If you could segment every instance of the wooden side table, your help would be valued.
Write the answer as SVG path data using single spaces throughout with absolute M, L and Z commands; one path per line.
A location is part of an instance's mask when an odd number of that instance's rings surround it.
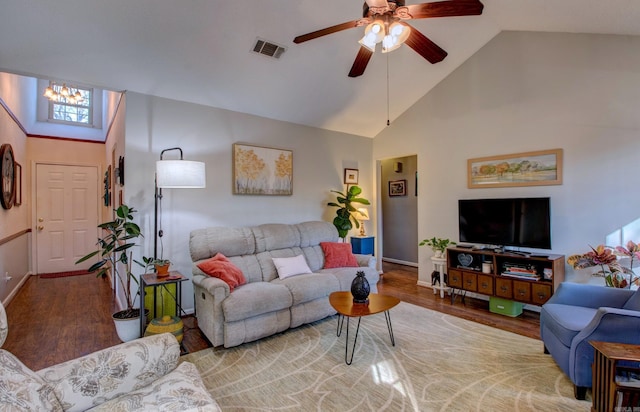
M 169 276 L 157 277 L 156 273 L 151 273 L 145 274 L 140 277 L 140 336 L 143 337 L 146 325 L 146 316 L 144 316 L 145 304 L 145 287 L 152 287 L 154 291 L 154 298 L 156 295 L 156 288 L 163 287 L 173 298 L 176 303 L 176 316 L 179 317 L 182 310 L 181 301 L 181 296 L 182 282 L 189 280 L 177 271 L 170 271 Z M 175 296 L 168 290 L 167 286 L 171 284 L 176 284 L 176 292 Z M 154 301 L 153 308 L 153 317 L 156 318 L 156 305 Z
M 342 331 L 342 327 L 344 323 L 344 318 L 347 317 L 347 324 L 345 344 L 345 363 L 351 366 L 355 349 L 359 331 L 360 323 L 362 317 L 384 312 L 390 338 L 393 347 L 395 344 L 395 340 L 393 332 L 389 310 L 400 303 L 399 299 L 395 297 L 373 293 L 369 294 L 369 303 L 354 303 L 352 294 L 348 291 L 332 292 L 329 296 L 329 301 L 331 305 L 338 313 L 338 322 L 336 334 L 340 338 Z M 349 335 L 349 319 L 352 317 L 358 317 L 358 322 L 350 358 L 348 357 Z
M 623 382 L 617 382 L 616 377 L 620 368 L 618 361 L 627 361 L 640 362 L 640 345 L 636 345 L 620 343 L 595 341 L 589 341 L 595 350 L 594 357 L 594 362 L 592 366 L 592 394 L 593 402 L 591 412 L 610 412 L 615 410 L 616 396 L 617 392 L 627 393 L 632 392 L 636 393 L 640 392 L 640 388 L 628 386 Z M 622 405 L 621 410 L 625 410 L 626 405 Z

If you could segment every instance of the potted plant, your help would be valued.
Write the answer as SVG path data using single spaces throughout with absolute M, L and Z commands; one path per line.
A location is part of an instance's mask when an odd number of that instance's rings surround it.
M 123 310 L 117 312 L 112 315 L 118 335 L 123 342 L 138 338 L 140 334 L 140 309 L 134 307 L 135 300 L 139 293 L 139 282 L 131 269 L 133 261 L 131 248 L 136 246 L 136 240 L 143 236 L 138 225 L 133 222 L 133 214 L 138 211 L 125 205 L 121 205 L 116 210 L 116 218 L 112 221 L 103 223 L 97 226 L 104 232 L 103 237 L 97 239 L 98 249 L 79 259 L 75 264 L 79 264 L 99 255 L 100 259 L 87 270 L 91 273 L 97 272 L 96 277 L 105 277 L 110 270 L 123 289 L 127 307 Z M 136 261 L 140 266 L 146 266 L 141 263 Z M 132 282 L 136 284 L 132 290 Z
M 153 259 L 153 261 L 152 262 L 155 268 L 156 274 L 159 277 L 168 276 L 169 272 L 169 268 L 171 263 L 170 260 L 166 259 Z
M 339 191 L 332 190 L 330 191 L 337 194 L 336 202 L 330 202 L 326 205 L 330 206 L 337 207 L 336 216 L 333 221 L 334 226 L 337 228 L 340 238 L 344 239 L 352 228 L 354 222 L 356 229 L 360 227 L 358 220 L 351 214 L 358 210 L 351 204 L 356 203 L 364 205 L 370 205 L 370 202 L 366 199 L 357 196 L 363 191 L 360 187 L 354 185 L 349 188 L 346 193 L 339 192 Z
M 433 237 L 434 238 L 426 239 L 422 240 L 419 244 L 419 246 L 427 246 L 431 247 L 431 248 L 434 253 L 436 258 L 441 258 L 444 252 L 448 246 L 456 245 L 456 242 L 450 240 L 445 238 L 441 238 Z
M 620 246 L 615 247 L 603 245 L 599 245 L 595 248 L 590 245 L 590 251 L 583 254 L 578 254 L 572 255 L 567 258 L 567 263 L 575 269 L 582 269 L 594 267 L 599 267 L 599 270 L 592 274 L 595 276 L 604 277 L 606 287 L 627 288 L 631 288 L 631 285 L 640 286 L 640 277 L 636 275 L 633 269 L 635 259 L 640 259 L 640 243 L 636 243 L 632 241 L 628 241 L 626 247 Z M 624 260 L 628 260 L 628 267 L 623 265 Z

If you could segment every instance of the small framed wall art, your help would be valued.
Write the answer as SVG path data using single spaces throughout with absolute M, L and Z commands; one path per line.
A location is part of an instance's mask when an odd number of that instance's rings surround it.
M 14 206 L 20 206 L 22 203 L 22 166 L 17 162 L 15 162 L 15 185 L 16 189 L 15 193 Z
M 344 184 L 358 184 L 359 176 L 359 171 L 360 170 L 356 169 L 345 168 L 344 171 Z
M 406 179 L 402 179 L 398 180 L 395 180 L 389 181 L 389 195 L 390 197 L 401 196 L 406 196 Z

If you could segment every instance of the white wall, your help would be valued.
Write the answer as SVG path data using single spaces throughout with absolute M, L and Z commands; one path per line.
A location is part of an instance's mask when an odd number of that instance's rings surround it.
M 590 246 L 621 238 L 639 241 L 640 194 L 636 186 L 640 153 L 640 37 L 520 32 L 502 32 L 374 139 L 373 159 L 383 159 L 417 151 L 419 180 L 418 235 L 419 239 L 435 236 L 457 239 L 457 200 L 463 198 L 539 196 L 551 196 L 553 253 L 568 255 L 587 251 Z M 482 189 L 467 189 L 466 161 L 470 158 L 554 148 L 564 148 L 564 184 L 559 186 Z M 420 247 L 420 280 L 429 283 L 431 250 Z M 567 280 L 599 283 L 603 281 L 578 272 L 567 267 Z
M 29 227 L 29 215 L 28 210 L 30 206 L 29 185 L 29 166 L 26 155 L 26 136 L 7 110 L 0 105 L 0 144 L 10 144 L 13 150 L 15 161 L 22 165 L 22 205 L 13 207 L 7 210 L 1 207 L 0 208 L 0 298 L 6 305 L 21 284 L 25 281 L 29 271 L 29 253 L 28 242 L 31 236 L 27 231 Z M 0 75 L 0 99 L 9 109 L 12 104 L 18 101 L 17 97 L 12 91 L 15 84 L 12 79 Z
M 155 164 L 162 150 L 178 146 L 182 148 L 186 160 L 205 161 L 207 177 L 207 189 L 164 189 L 162 202 L 164 257 L 172 259 L 173 269 L 191 277 L 191 262 L 188 250 L 189 232 L 194 229 L 212 226 L 246 226 L 267 223 L 296 223 L 309 220 L 332 220 L 336 212 L 325 205 L 334 199 L 329 190 L 343 190 L 343 168 L 355 168 L 360 170 L 359 178 L 364 197 L 373 199 L 372 139 L 322 130 L 230 111 L 128 92 L 126 102 L 126 150 L 125 203 L 139 210 L 141 229 L 145 235 L 144 246 L 140 252 L 147 256 L 153 255 L 154 181 Z M 293 150 L 293 196 L 249 196 L 232 194 L 232 144 L 238 142 Z M 193 293 L 190 281 L 183 288 L 183 304 L 188 309 L 193 307 Z M 168 152 L 164 159 L 177 159 L 178 152 Z M 366 227 L 371 234 L 375 233 L 375 226 L 371 223 Z

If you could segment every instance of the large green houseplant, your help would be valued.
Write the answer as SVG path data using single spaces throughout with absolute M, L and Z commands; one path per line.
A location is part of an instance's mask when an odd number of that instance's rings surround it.
M 327 206 L 337 207 L 336 216 L 333 221 L 334 226 L 337 228 L 340 238 L 344 239 L 355 224 L 356 229 L 360 227 L 358 220 L 351 214 L 358 210 L 351 204 L 356 203 L 364 205 L 370 205 L 370 202 L 364 198 L 358 197 L 362 192 L 361 188 L 355 185 L 348 188 L 348 190 L 344 193 L 333 190 L 330 191 L 337 194 L 336 202 L 329 202 Z
M 116 280 L 123 290 L 127 308 L 112 314 L 120 340 L 127 341 L 139 337 L 139 323 L 140 309 L 134 307 L 135 300 L 139 293 L 139 282 L 137 278 L 132 272 L 132 247 L 137 246 L 136 241 L 143 236 L 139 227 L 133 220 L 133 215 L 138 211 L 125 205 L 121 205 L 116 210 L 116 216 L 114 220 L 100 224 L 98 228 L 102 230 L 103 236 L 99 238 L 97 244 L 99 248 L 79 259 L 75 264 L 79 264 L 99 255 L 100 259 L 89 267 L 88 272 L 95 273 L 97 277 L 103 277 L 110 272 L 114 275 Z M 130 327 L 136 327 L 129 332 L 122 329 L 127 327 L 121 321 L 132 320 Z M 135 261 L 139 265 L 145 267 L 145 264 Z

